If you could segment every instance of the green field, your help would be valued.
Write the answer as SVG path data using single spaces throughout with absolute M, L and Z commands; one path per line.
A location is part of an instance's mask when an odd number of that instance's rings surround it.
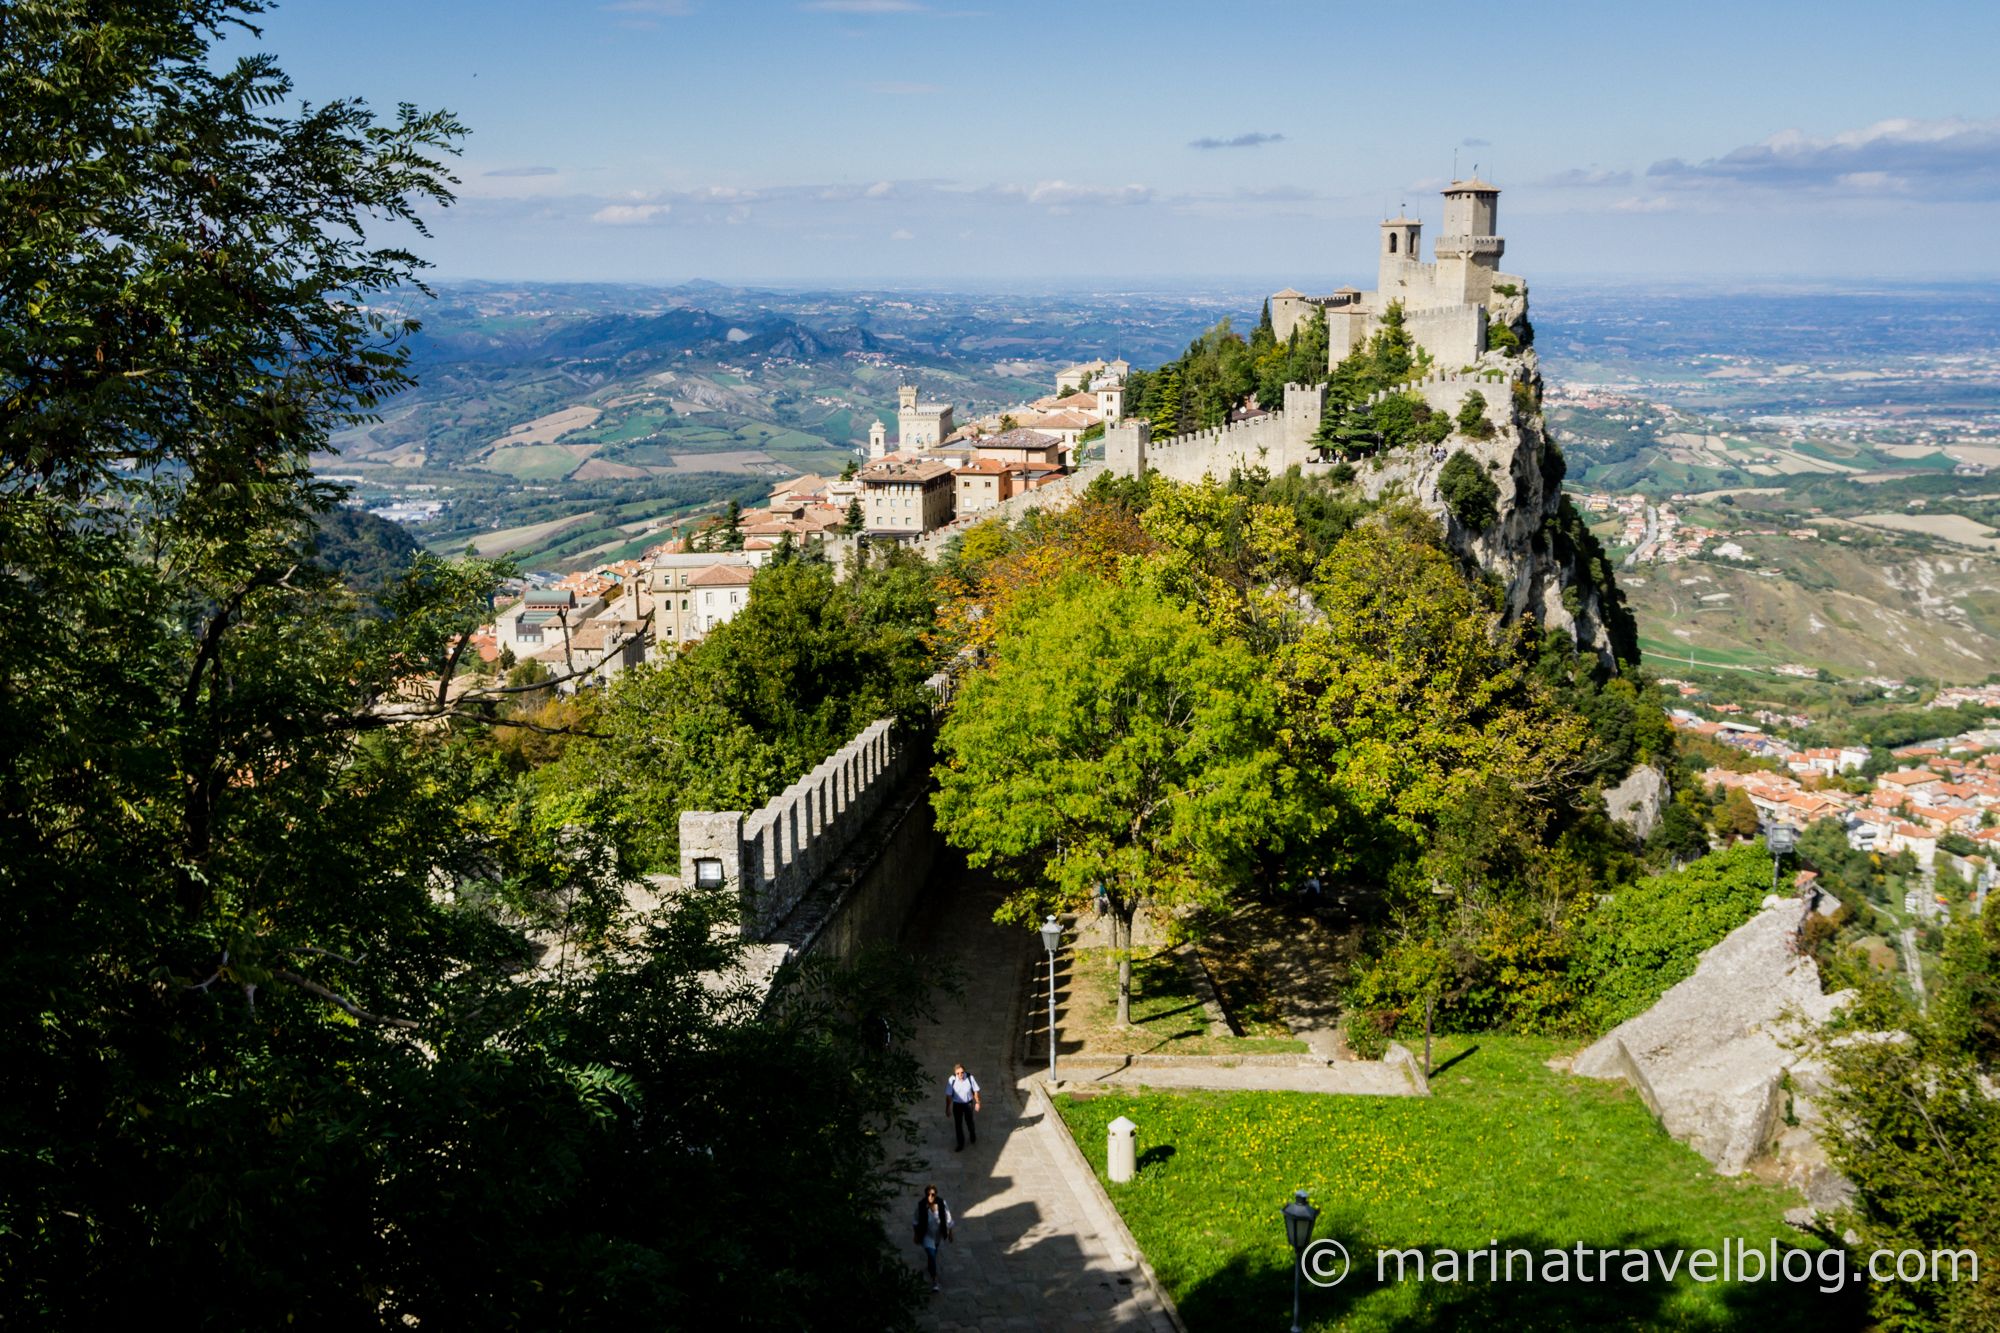
M 496 449 L 482 464 L 486 469 L 507 474 L 523 481 L 551 481 L 563 479 L 581 465 L 582 459 L 564 447 L 557 445 L 529 445 Z
M 1134 1181 L 1106 1189 L 1193 1331 L 1283 1327 L 1289 1313 L 1291 1264 L 1278 1209 L 1301 1187 L 1322 1211 L 1316 1235 L 1340 1240 L 1353 1256 L 1353 1271 L 1338 1287 L 1306 1290 L 1305 1321 L 1313 1329 L 1680 1329 L 1841 1330 L 1864 1326 L 1860 1290 L 1824 1296 L 1816 1282 L 1698 1283 L 1682 1268 L 1674 1281 L 1458 1283 L 1376 1281 L 1377 1248 L 1532 1250 L 1539 1276 L 1548 1250 L 1719 1247 L 1725 1242 L 1818 1251 L 1819 1245 L 1781 1221 L 1797 1195 L 1750 1179 L 1720 1179 L 1696 1153 L 1667 1137 L 1636 1097 L 1622 1086 L 1572 1078 L 1544 1066 L 1562 1047 L 1554 1040 L 1485 1036 L 1443 1040 L 1429 1099 L 1349 1097 L 1286 1093 L 1150 1093 L 1058 1098 L 1061 1115 L 1101 1178 L 1109 1120 L 1124 1114 L 1137 1122 L 1140 1169 Z

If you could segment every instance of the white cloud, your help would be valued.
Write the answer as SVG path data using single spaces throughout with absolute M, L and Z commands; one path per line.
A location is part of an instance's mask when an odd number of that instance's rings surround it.
M 1030 204 L 1065 207 L 1079 205 L 1126 205 L 1148 203 L 1154 197 L 1151 187 L 1137 184 L 1115 187 L 1075 185 L 1061 180 L 1038 182 L 1033 187 L 1006 187 L 1006 193 L 1020 192 Z
M 1675 157 L 1655 163 L 1647 172 L 1648 180 L 1668 188 L 1761 188 L 1869 195 L 1900 194 L 1942 200 L 2000 200 L 2000 118 L 1974 119 L 1953 117 L 1932 119 L 1895 118 L 1821 137 L 1790 129 L 1717 157 L 1693 163 Z
M 638 225 L 653 222 L 671 212 L 671 205 L 664 203 L 645 203 L 641 204 L 616 204 L 604 206 L 591 215 L 591 221 L 608 225 Z
M 909 241 L 915 239 L 915 233 L 905 228 L 898 228 L 889 234 L 892 241 Z

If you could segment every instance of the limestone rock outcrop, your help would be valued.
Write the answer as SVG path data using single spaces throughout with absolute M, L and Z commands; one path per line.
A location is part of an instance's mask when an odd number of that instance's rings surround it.
M 1771 897 L 1758 915 L 1703 954 L 1694 974 L 1668 990 L 1653 1007 L 1613 1029 L 1575 1059 L 1571 1070 L 1580 1076 L 1629 1081 L 1672 1136 L 1695 1148 L 1723 1174 L 1740 1174 L 1781 1140 L 1801 1183 L 1816 1204 L 1836 1202 L 1841 1185 L 1813 1152 L 1812 1127 L 1799 1109 L 1823 1076 L 1807 1058 L 1806 1039 L 1846 1001 L 1850 993 L 1822 994 L 1816 966 L 1794 948 L 1809 905 L 1798 899 Z
M 1628 829 L 1636 839 L 1643 841 L 1657 825 L 1671 793 L 1666 776 L 1660 769 L 1649 765 L 1636 766 L 1620 783 L 1603 793 L 1606 807 L 1612 821 Z

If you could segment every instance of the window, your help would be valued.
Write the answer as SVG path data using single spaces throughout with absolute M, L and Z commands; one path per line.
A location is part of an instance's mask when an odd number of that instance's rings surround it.
M 739 593 L 732 591 L 730 595 L 730 599 L 731 605 L 736 605 L 739 603 L 740 595 Z
M 1389 245 L 1388 244 L 1389 253 L 1393 254 L 1397 253 L 1398 248 L 1397 241 L 1397 233 L 1391 232 L 1388 237 Z

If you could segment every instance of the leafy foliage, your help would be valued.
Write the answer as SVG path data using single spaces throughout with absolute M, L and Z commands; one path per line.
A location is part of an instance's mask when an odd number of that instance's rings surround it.
M 1497 503 L 1500 493 L 1498 485 L 1476 459 L 1462 451 L 1455 451 L 1448 460 L 1439 474 L 1439 491 L 1453 517 L 1470 531 L 1482 532 L 1497 520 Z
M 515 814 L 512 770 L 477 737 L 505 714 L 443 697 L 496 582 L 495 566 L 419 557 L 364 619 L 350 590 L 300 557 L 335 497 L 310 474 L 311 454 L 410 381 L 403 353 L 414 323 L 378 312 L 420 274 L 416 257 L 368 238 L 449 200 L 456 120 L 404 107 L 385 123 L 354 100 L 302 108 L 269 56 L 229 61 L 212 43 L 261 11 L 256 3 L 27 0 L 0 8 L 0 525 L 0 607 L 17 635 L 0 695 L 0 1054 L 10 1078 L 0 1117 L 0 1322 L 19 1327 L 447 1327 L 686 1326 L 726 1307 L 757 1327 L 818 1307 L 873 1328 L 900 1320 L 910 1288 L 879 1227 L 890 1149 L 916 1070 L 862 1015 L 911 1013 L 908 969 L 817 970 L 784 985 L 769 1021 L 744 1022 L 744 996 L 719 983 L 737 957 L 716 902 L 640 911 L 621 892 L 631 868 L 556 800 Z M 780 1196 L 814 1225 L 745 1241 L 746 1228 L 686 1226 L 688 1198 L 724 1219 L 762 1217 Z
M 1833 1074 L 1833 1088 L 1824 1101 L 1830 1156 L 1857 1187 L 1857 1198 L 1845 1221 L 1860 1234 L 1860 1248 L 1957 1253 L 1963 1279 L 1976 1255 L 1979 1280 L 1898 1282 L 1870 1285 L 1873 1313 L 1881 1328 L 1895 1330 L 1967 1330 L 1992 1327 L 2000 1320 L 2000 1102 L 1991 1095 L 1991 1080 L 2000 1063 L 2000 920 L 1990 911 L 1947 926 L 1928 1014 L 1879 982 L 1864 982 L 1861 999 L 1848 1009 L 1852 1024 L 1901 1030 L 1892 1040 L 1868 1035 L 1827 1044 L 1823 1052 Z
M 1606 1029 L 1648 1008 L 1666 989 L 1692 973 L 1700 954 L 1753 916 L 1771 888 L 1771 858 L 1760 844 L 1744 844 L 1703 858 L 1684 869 L 1649 877 L 1623 890 L 1587 918 L 1580 943 L 1583 971 L 1589 990 L 1583 1006 L 1592 1026 Z
M 977 865 L 1007 865 L 1027 880 L 1002 908 L 1002 919 L 1033 922 L 1042 911 L 1085 906 L 1101 887 L 1123 929 L 1119 1021 L 1128 1021 L 1131 918 L 1143 901 L 1172 906 L 1219 901 L 1242 864 L 1272 837 L 1282 781 L 1270 743 L 1276 724 L 1273 693 L 1247 648 L 1212 635 L 1189 613 L 1149 589 L 1075 575 L 1016 606 L 995 642 L 992 666 L 968 679 L 941 734 L 936 806 L 940 830 Z
M 364 598 L 371 600 L 385 594 L 410 568 L 421 547 L 400 525 L 361 510 L 342 506 L 317 516 L 310 553 Z

